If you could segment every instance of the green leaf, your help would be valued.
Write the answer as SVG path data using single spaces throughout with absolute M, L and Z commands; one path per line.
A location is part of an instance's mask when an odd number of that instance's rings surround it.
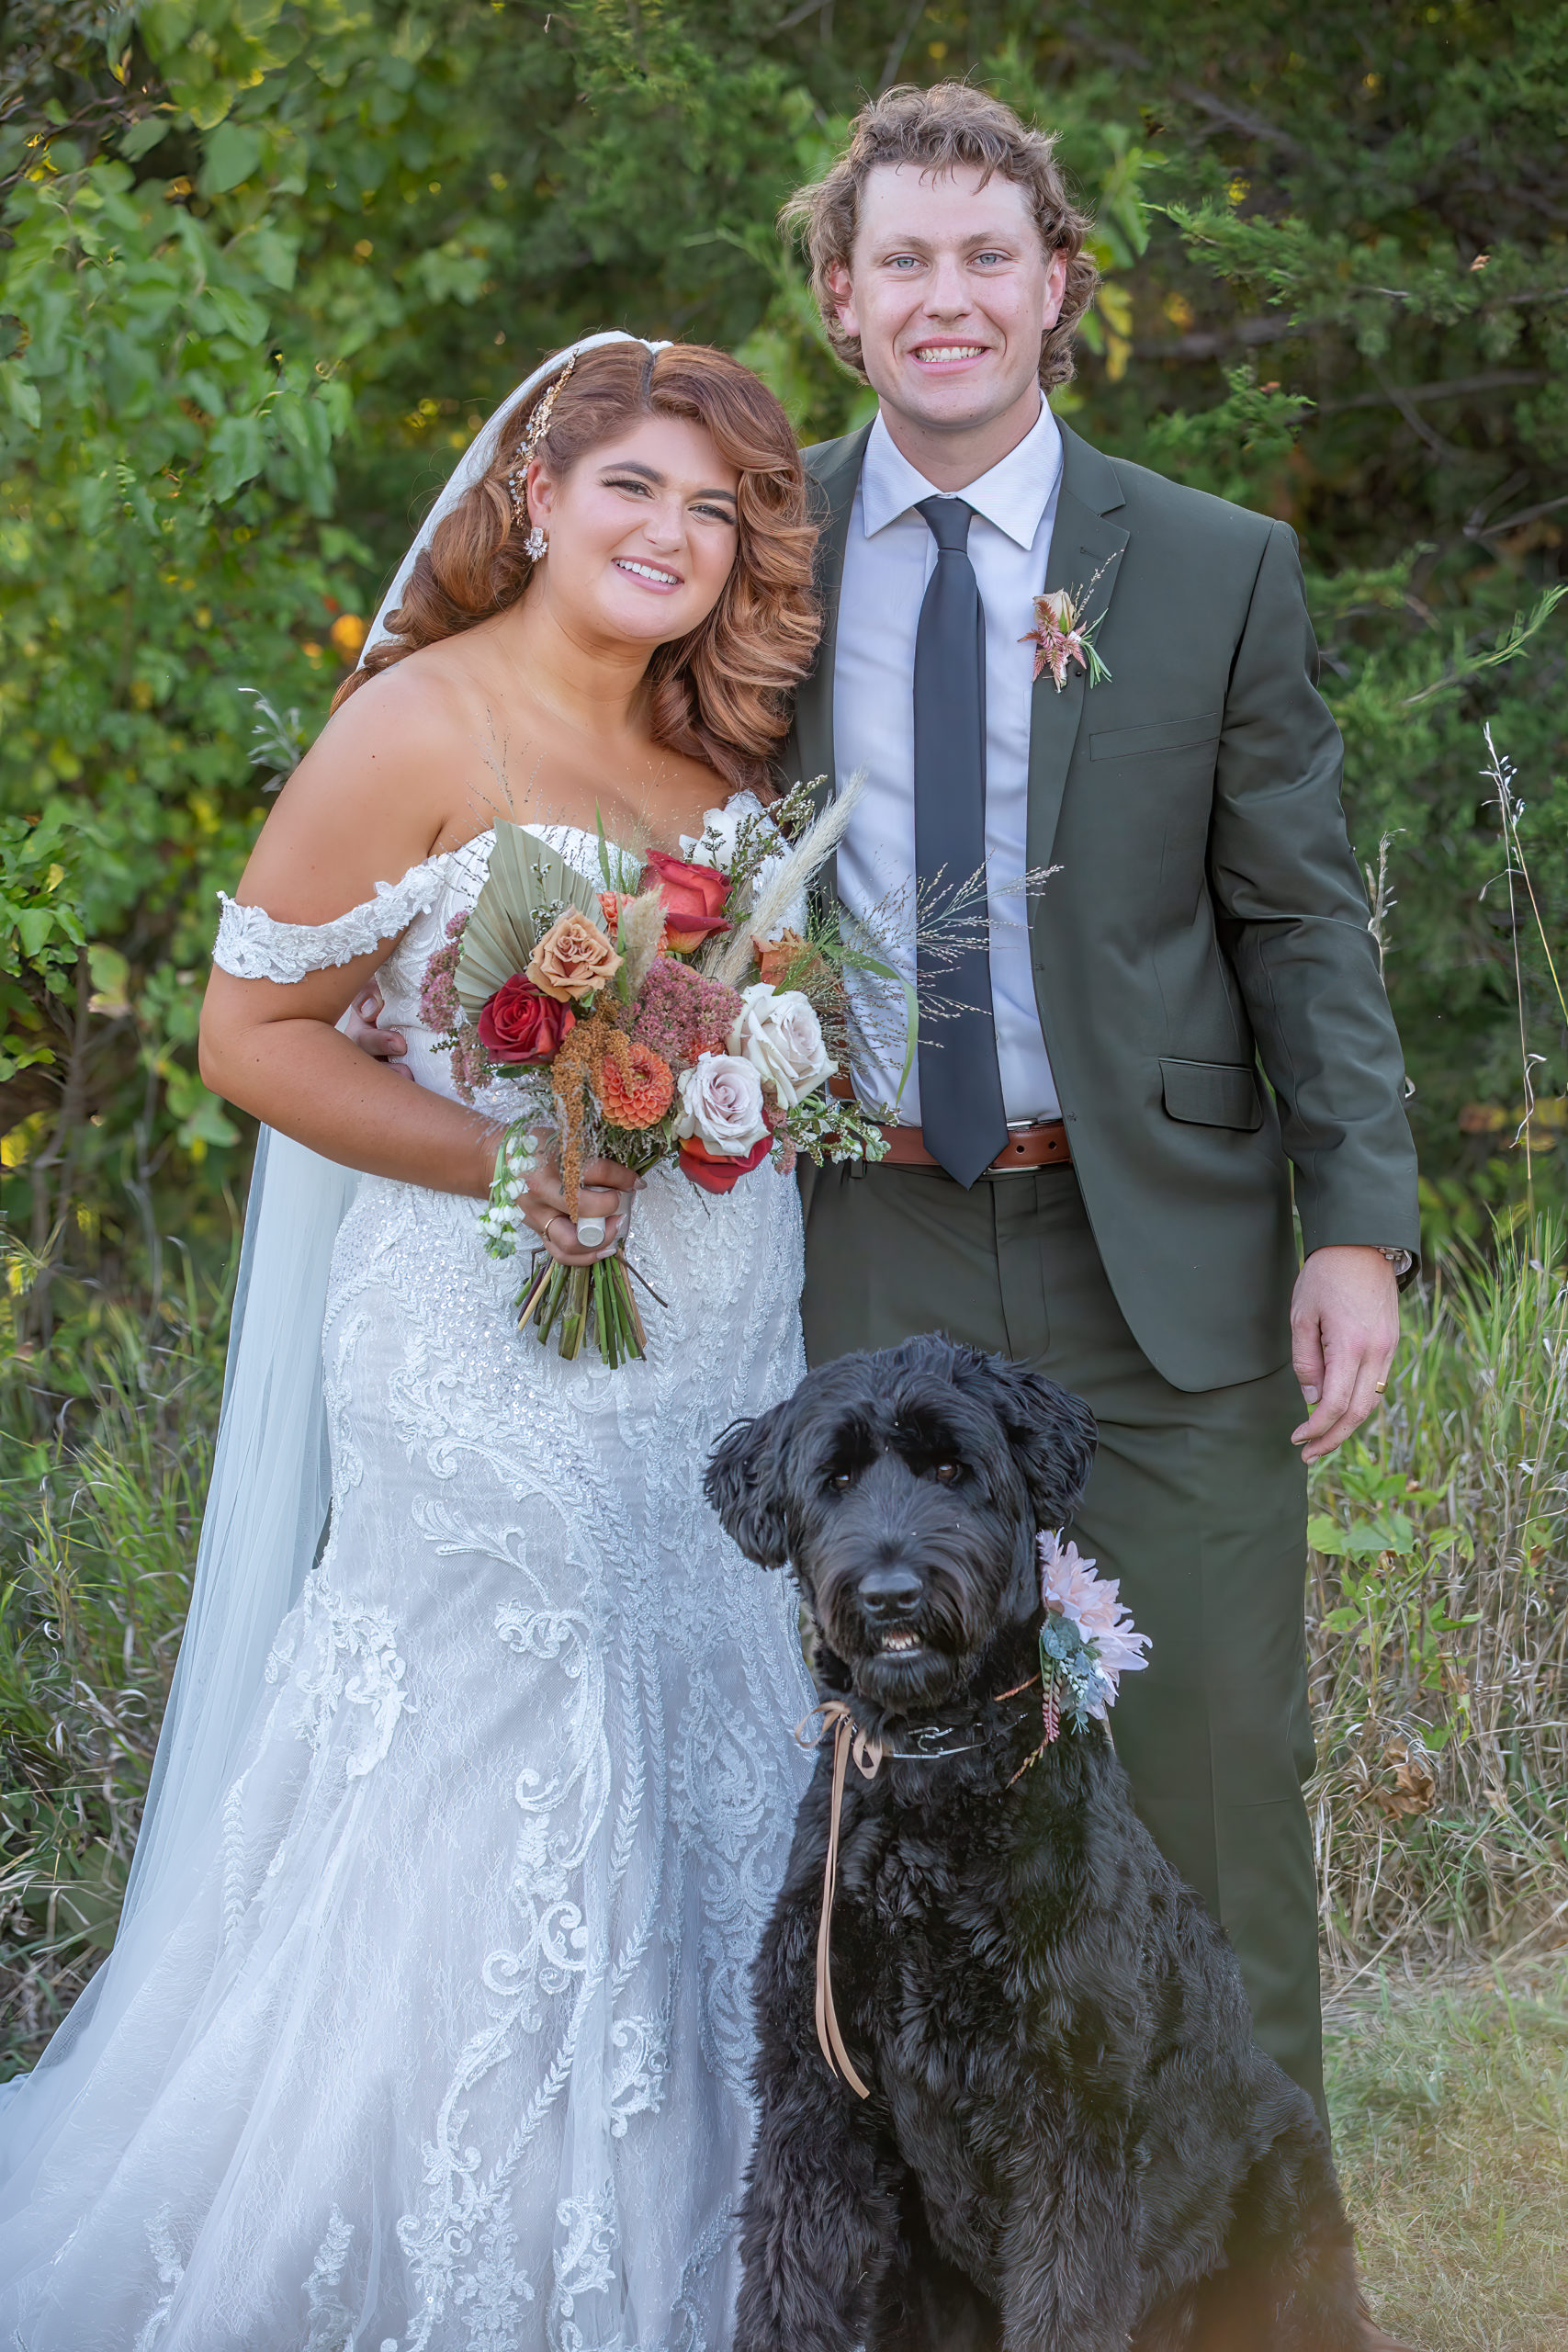
M 208 137 L 198 185 L 202 195 L 210 197 L 225 193 L 252 177 L 264 152 L 265 139 L 260 129 L 226 119 Z
M 127 957 L 118 950 L 107 944 L 94 944 L 88 950 L 89 971 L 94 991 L 89 1007 L 90 1011 L 113 1017 L 122 1014 L 130 1010 L 129 992 L 130 967 Z
M 598 894 L 591 881 L 568 865 L 540 836 L 503 820 L 498 824 L 487 877 L 464 933 L 456 985 L 465 1014 L 473 1019 L 495 990 L 525 969 L 542 932 L 543 915 L 552 908 L 575 908 L 603 931 L 605 926 Z
M 209 442 L 210 494 L 221 503 L 231 498 L 238 489 L 260 473 L 265 462 L 265 445 L 260 415 L 252 414 L 224 418 L 215 428 Z
M 57 928 L 57 920 L 53 910 L 48 906 L 19 910 L 15 916 L 16 928 L 25 955 L 36 958 L 45 948 Z
M 266 336 L 268 323 L 267 312 L 256 300 L 231 288 L 221 286 L 208 286 L 198 307 L 214 314 L 217 325 L 248 345 L 258 345 Z
M 38 387 L 24 371 L 17 360 L 9 360 L 0 364 L 0 390 L 11 413 L 23 424 L 35 430 L 40 426 L 42 415 L 41 399 Z
M 295 283 L 299 254 L 299 240 L 282 235 L 275 229 L 263 224 L 246 232 L 242 240 L 237 240 L 233 251 L 269 285 L 281 291 L 289 291 Z
M 172 127 L 170 117 L 164 113 L 152 113 L 130 124 L 119 140 L 119 153 L 129 162 L 138 161 L 160 143 Z

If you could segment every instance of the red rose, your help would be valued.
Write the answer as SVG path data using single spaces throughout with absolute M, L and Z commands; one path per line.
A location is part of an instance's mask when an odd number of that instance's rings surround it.
M 712 866 L 690 864 L 656 851 L 649 854 L 646 863 L 652 874 L 667 914 L 667 945 L 675 952 L 688 952 L 708 937 L 733 928 L 723 913 L 729 888 L 728 878 Z
M 511 1063 L 546 1062 L 553 1057 L 567 1034 L 576 1025 L 576 1016 L 569 1005 L 549 997 L 524 976 L 514 975 L 488 1000 L 479 1014 L 477 1025 L 481 1043 L 495 1060 Z
M 678 1159 L 682 1171 L 704 1191 L 719 1196 L 730 1192 L 739 1178 L 756 1169 L 773 1148 L 774 1137 L 771 1133 L 761 1139 L 743 1159 L 711 1153 L 696 1137 L 681 1141 Z

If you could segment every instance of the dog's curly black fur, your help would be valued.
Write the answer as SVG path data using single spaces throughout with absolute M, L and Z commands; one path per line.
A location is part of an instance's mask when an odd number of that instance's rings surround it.
M 1029 1369 L 934 1338 L 826 1365 L 773 1411 L 726 1432 L 707 1471 L 707 1495 L 740 1547 L 761 1566 L 793 1565 L 812 1614 L 818 1687 L 848 1700 L 861 1728 L 896 1752 L 935 1724 L 975 1748 L 935 1760 L 886 1760 L 872 1781 L 849 1773 L 830 1962 L 838 2016 L 868 2101 L 829 2071 L 814 2030 L 814 1973 L 831 1771 L 825 1750 L 799 1815 L 788 1871 L 757 1963 L 759 2131 L 745 2198 L 736 2352 L 1348 2352 L 1360 2342 L 1351 2244 L 1325 2138 L 1307 2098 L 1257 2046 L 1230 1946 L 1151 1843 L 1103 1728 L 1070 1729 L 1019 1773 L 1041 1736 L 1040 1699 L 1004 1696 L 1037 1669 L 1041 1608 L 1035 1531 L 1066 1521 L 1089 1472 L 1096 1433 L 1086 1406 Z

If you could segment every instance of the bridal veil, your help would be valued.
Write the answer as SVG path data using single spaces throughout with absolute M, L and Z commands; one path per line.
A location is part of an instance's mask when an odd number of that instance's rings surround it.
M 356 1175 L 264 1126 L 254 1160 L 234 1304 L 219 1433 L 186 1622 L 114 1949 L 28 2075 L 0 2087 L 0 2208 L 25 2200 L 30 2180 L 57 2128 L 187 1900 L 258 1696 L 275 1634 L 296 1598 L 322 1542 L 331 1500 L 321 1343 L 334 1242 L 357 1185 Z M 491 413 L 441 492 L 385 594 L 366 642 L 378 641 L 436 526 L 491 464 L 504 420 L 519 401 L 580 353 L 635 338 L 614 329 L 586 337 L 546 360 Z

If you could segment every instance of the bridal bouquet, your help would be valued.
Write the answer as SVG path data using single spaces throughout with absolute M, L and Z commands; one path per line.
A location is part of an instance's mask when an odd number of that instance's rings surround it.
M 586 1161 L 604 1156 L 641 1174 L 669 1160 L 706 1194 L 725 1195 L 767 1159 L 787 1173 L 801 1150 L 817 1159 L 880 1159 L 887 1146 L 855 1104 L 824 1091 L 839 1065 L 829 1044 L 846 1035 L 841 967 L 818 936 L 808 940 L 791 921 L 809 881 L 841 835 L 852 794 L 812 822 L 812 788 L 800 786 L 770 812 L 747 797 L 707 814 L 702 836 L 682 839 L 683 858 L 655 851 L 640 861 L 600 839 L 600 888 L 577 872 L 536 832 L 500 823 L 487 878 L 472 913 L 455 917 L 425 975 L 421 1012 L 452 1052 L 459 1090 L 468 1097 L 500 1077 L 515 1084 L 519 1106 L 502 1140 L 495 1183 L 480 1221 L 489 1251 L 504 1260 L 517 1251 L 526 1185 L 541 1140 L 556 1143 L 571 1216 Z M 519 1322 L 573 1359 L 590 1340 L 611 1367 L 645 1354 L 647 1340 L 633 1283 L 649 1288 L 621 1248 L 589 1266 L 566 1268 L 538 1250 L 518 1299 Z M 595 1247 L 604 1227 L 581 1221 L 580 1240 Z

